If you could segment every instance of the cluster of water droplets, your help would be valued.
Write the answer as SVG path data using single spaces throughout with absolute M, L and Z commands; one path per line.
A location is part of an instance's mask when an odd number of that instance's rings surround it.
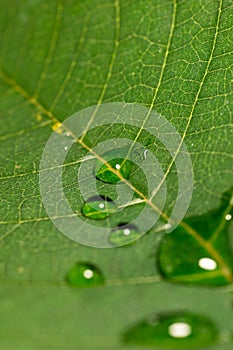
M 129 179 L 132 167 L 132 161 L 126 159 L 128 150 L 128 148 L 117 148 L 109 151 L 105 153 L 97 160 L 93 170 L 96 178 L 99 182 L 110 185 L 123 183 L 124 181 Z M 110 217 L 114 214 L 122 210 L 124 206 L 120 206 L 112 199 L 104 195 L 91 196 L 86 200 L 81 209 L 82 216 L 92 220 L 104 220 Z M 109 237 L 109 242 L 114 246 L 120 246 L 128 244 L 136 240 L 141 237 L 141 235 L 137 226 L 128 222 L 119 222 L 116 226 L 112 228 Z M 109 159 L 105 162 L 105 158 Z

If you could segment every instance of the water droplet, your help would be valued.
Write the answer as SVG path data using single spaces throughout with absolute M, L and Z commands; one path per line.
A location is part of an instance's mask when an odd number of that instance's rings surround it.
M 75 264 L 68 273 L 66 277 L 66 280 L 69 285 L 77 287 L 92 287 L 102 285 L 104 284 L 104 279 L 103 275 L 99 269 L 94 265 L 89 263 L 84 262 L 80 262 L 80 263 Z
M 228 285 L 230 282 L 229 274 L 233 272 L 233 265 L 231 253 L 227 236 L 227 231 L 232 215 L 231 207 L 232 189 L 224 194 L 222 202 L 219 208 L 201 216 L 187 218 L 183 223 L 170 232 L 164 235 L 161 241 L 158 256 L 158 262 L 160 271 L 164 278 L 174 282 L 202 285 L 217 286 Z M 216 257 L 217 253 L 226 264 L 228 270 L 227 273 Z M 217 251 L 215 255 L 213 249 Z
M 192 347 L 198 347 L 207 346 L 216 342 L 219 337 L 219 333 L 214 324 L 208 319 L 202 316 L 186 312 L 178 312 L 176 313 L 153 315 L 153 322 L 151 322 L 151 316 L 149 319 L 143 320 L 127 331 L 124 335 L 125 342 L 137 345 L 177 349 L 188 349 Z
M 107 197 L 95 196 L 96 197 L 91 197 L 82 207 L 81 211 L 84 216 L 90 219 L 100 220 L 103 219 L 107 218 L 107 217 L 115 212 L 116 212 L 117 208 L 116 204 L 108 198 Z
M 68 147 L 66 146 L 65 145 L 64 150 L 67 151 Z
M 122 180 L 121 179 L 115 172 L 114 172 L 110 169 L 109 168 L 109 164 L 113 169 L 116 169 L 119 173 L 119 175 L 125 179 L 129 179 L 128 178 L 131 172 L 132 162 L 124 159 L 126 158 L 128 153 L 128 149 L 126 148 L 121 148 L 117 149 L 111 150 L 105 153 L 101 156 L 104 160 L 105 159 L 108 164 L 108 165 L 102 163 L 99 159 L 97 162 L 97 164 L 95 168 L 95 174 L 98 179 L 104 182 L 111 183 L 116 183 Z
M 141 235 L 138 229 L 135 225 L 131 224 L 127 224 L 121 223 L 123 224 L 119 224 L 118 227 L 114 228 L 111 233 L 109 239 L 110 242 L 115 245 L 119 246 L 123 245 L 128 244 L 136 240 L 141 237 Z
M 206 258 L 202 258 L 198 261 L 198 265 L 203 269 L 211 271 L 211 270 L 215 270 L 217 267 L 217 262 L 210 258 L 208 258 L 204 257 Z
M 225 220 L 230 221 L 232 219 L 232 215 L 231 214 L 227 214 L 225 217 Z

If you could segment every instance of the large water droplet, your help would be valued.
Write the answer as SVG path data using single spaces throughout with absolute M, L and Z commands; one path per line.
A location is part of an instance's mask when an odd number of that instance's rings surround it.
M 117 148 L 119 149 L 114 149 L 109 151 L 105 153 L 101 156 L 104 160 L 105 159 L 108 164 L 104 164 L 99 159 L 95 168 L 95 174 L 98 179 L 104 182 L 111 183 L 116 183 L 122 180 L 121 179 L 115 172 L 113 172 L 110 168 L 109 170 L 109 165 L 119 173 L 124 179 L 128 179 L 129 176 L 131 171 L 132 163 L 131 161 L 124 159 L 126 158 L 128 153 L 128 149 L 126 148 Z
M 77 287 L 92 287 L 96 286 L 103 285 L 105 280 L 102 273 L 101 272 L 97 267 L 92 264 L 84 262 L 80 262 L 73 266 L 68 273 L 66 277 L 66 280 L 69 285 Z
M 219 336 L 219 333 L 214 324 L 208 319 L 202 316 L 185 312 L 155 315 L 145 320 L 143 320 L 134 326 L 125 333 L 124 338 L 125 342 L 137 345 L 147 346 L 151 346 L 174 349 L 188 349 L 198 347 L 207 346 L 216 342 Z
M 107 218 L 107 217 L 115 212 L 117 208 L 116 204 L 111 200 L 107 197 L 95 196 L 96 197 L 91 197 L 82 207 L 81 211 L 84 216 L 90 219 L 100 220 L 103 219 Z
M 111 233 L 109 239 L 110 242 L 115 245 L 119 246 L 128 244 L 136 240 L 141 237 L 141 235 L 138 229 L 135 225 L 131 224 L 127 224 L 121 223 L 123 224 L 119 224 L 118 227 L 114 228 Z
M 178 226 L 175 230 L 165 235 L 162 240 L 160 245 L 158 257 L 159 269 L 163 276 L 171 281 L 193 284 L 216 286 L 225 285 L 231 283 L 231 276 L 233 272 L 233 263 L 227 235 L 227 230 L 229 226 L 232 215 L 232 190 L 223 195 L 222 205 L 219 208 L 201 216 L 187 218 L 183 224 Z

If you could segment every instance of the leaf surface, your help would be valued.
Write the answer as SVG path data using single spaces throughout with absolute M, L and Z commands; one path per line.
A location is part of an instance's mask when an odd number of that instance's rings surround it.
M 201 216 L 219 207 L 222 194 L 232 186 L 232 103 L 232 45 L 233 9 L 231 0 L 167 1 L 81 1 L 10 0 L 0 2 L 1 60 L 0 87 L 0 187 L 1 191 L 0 214 L 0 258 L 2 347 L 8 349 L 60 349 L 68 348 L 99 349 L 128 349 L 122 344 L 121 335 L 133 323 L 143 318 L 151 311 L 172 311 L 182 309 L 208 315 L 220 330 L 229 329 L 232 323 L 231 287 L 218 290 L 172 285 L 162 281 L 155 261 L 161 234 L 152 230 L 135 244 L 126 247 L 106 250 L 84 247 L 63 236 L 50 221 L 42 203 L 39 187 L 39 164 L 44 147 L 53 130 L 70 115 L 87 107 L 108 102 L 127 102 L 140 104 L 158 112 L 175 126 L 189 150 L 192 160 L 195 179 L 193 195 L 187 218 Z M 79 261 L 86 261 L 97 266 L 105 276 L 107 286 L 86 290 L 69 288 L 64 281 L 66 274 Z M 168 215 L 176 199 L 176 170 L 172 160 L 161 145 L 147 138 L 148 145 L 157 156 L 163 169 L 168 171 L 167 180 L 168 193 L 164 210 Z M 79 163 L 72 163 L 83 156 L 83 148 L 76 145 L 66 160 L 64 174 L 67 198 L 80 210 L 81 202 L 77 194 L 75 178 Z M 98 130 L 91 136 L 92 143 L 107 136 Z M 227 342 L 212 348 L 227 350 L 233 346 Z M 124 131 L 128 137 L 132 131 L 134 136 L 137 130 Z

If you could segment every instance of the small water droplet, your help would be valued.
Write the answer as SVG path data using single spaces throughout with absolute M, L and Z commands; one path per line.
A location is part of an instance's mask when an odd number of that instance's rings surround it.
M 120 148 L 118 149 L 114 149 L 109 151 L 105 153 L 101 156 L 104 160 L 105 159 L 108 164 L 104 164 L 99 159 L 95 168 L 95 174 L 97 178 L 98 179 L 104 182 L 111 183 L 116 183 L 122 180 L 121 179 L 115 172 L 113 172 L 110 168 L 109 170 L 109 165 L 112 169 L 116 169 L 119 173 L 119 175 L 125 179 L 129 179 L 128 178 L 131 172 L 132 162 L 124 159 L 126 158 L 128 153 L 128 149 L 126 148 Z
M 225 217 L 225 220 L 230 221 L 232 219 L 232 215 L 231 214 L 227 214 Z
M 108 198 L 106 197 L 96 196 L 88 199 L 88 201 L 82 206 L 81 211 L 84 216 L 90 219 L 100 220 L 105 218 L 117 211 L 117 206 L 114 201 L 112 201 Z
M 202 347 L 215 343 L 219 337 L 218 331 L 213 323 L 208 319 L 202 316 L 186 312 L 179 312 L 175 313 L 155 315 L 152 323 L 150 319 L 143 320 L 134 326 L 125 333 L 124 338 L 125 342 L 136 345 L 149 346 L 176 349 L 188 349 L 192 347 Z
M 210 258 L 208 258 L 204 257 L 206 258 L 202 258 L 198 261 L 198 265 L 203 269 L 211 271 L 211 270 L 215 270 L 217 268 L 217 264 L 216 261 Z
M 64 150 L 67 151 L 68 147 L 66 146 L 65 145 Z
M 68 273 L 66 277 L 66 280 L 69 285 L 77 287 L 92 287 L 102 285 L 104 284 L 104 278 L 102 273 L 95 265 L 88 263 L 84 262 L 80 262 L 80 263 L 75 264 Z
M 112 244 L 119 246 L 123 245 L 128 244 L 136 240 L 141 237 L 141 235 L 138 229 L 135 225 L 122 223 L 123 224 L 119 224 L 116 228 L 115 227 L 112 231 L 110 235 L 109 240 Z

